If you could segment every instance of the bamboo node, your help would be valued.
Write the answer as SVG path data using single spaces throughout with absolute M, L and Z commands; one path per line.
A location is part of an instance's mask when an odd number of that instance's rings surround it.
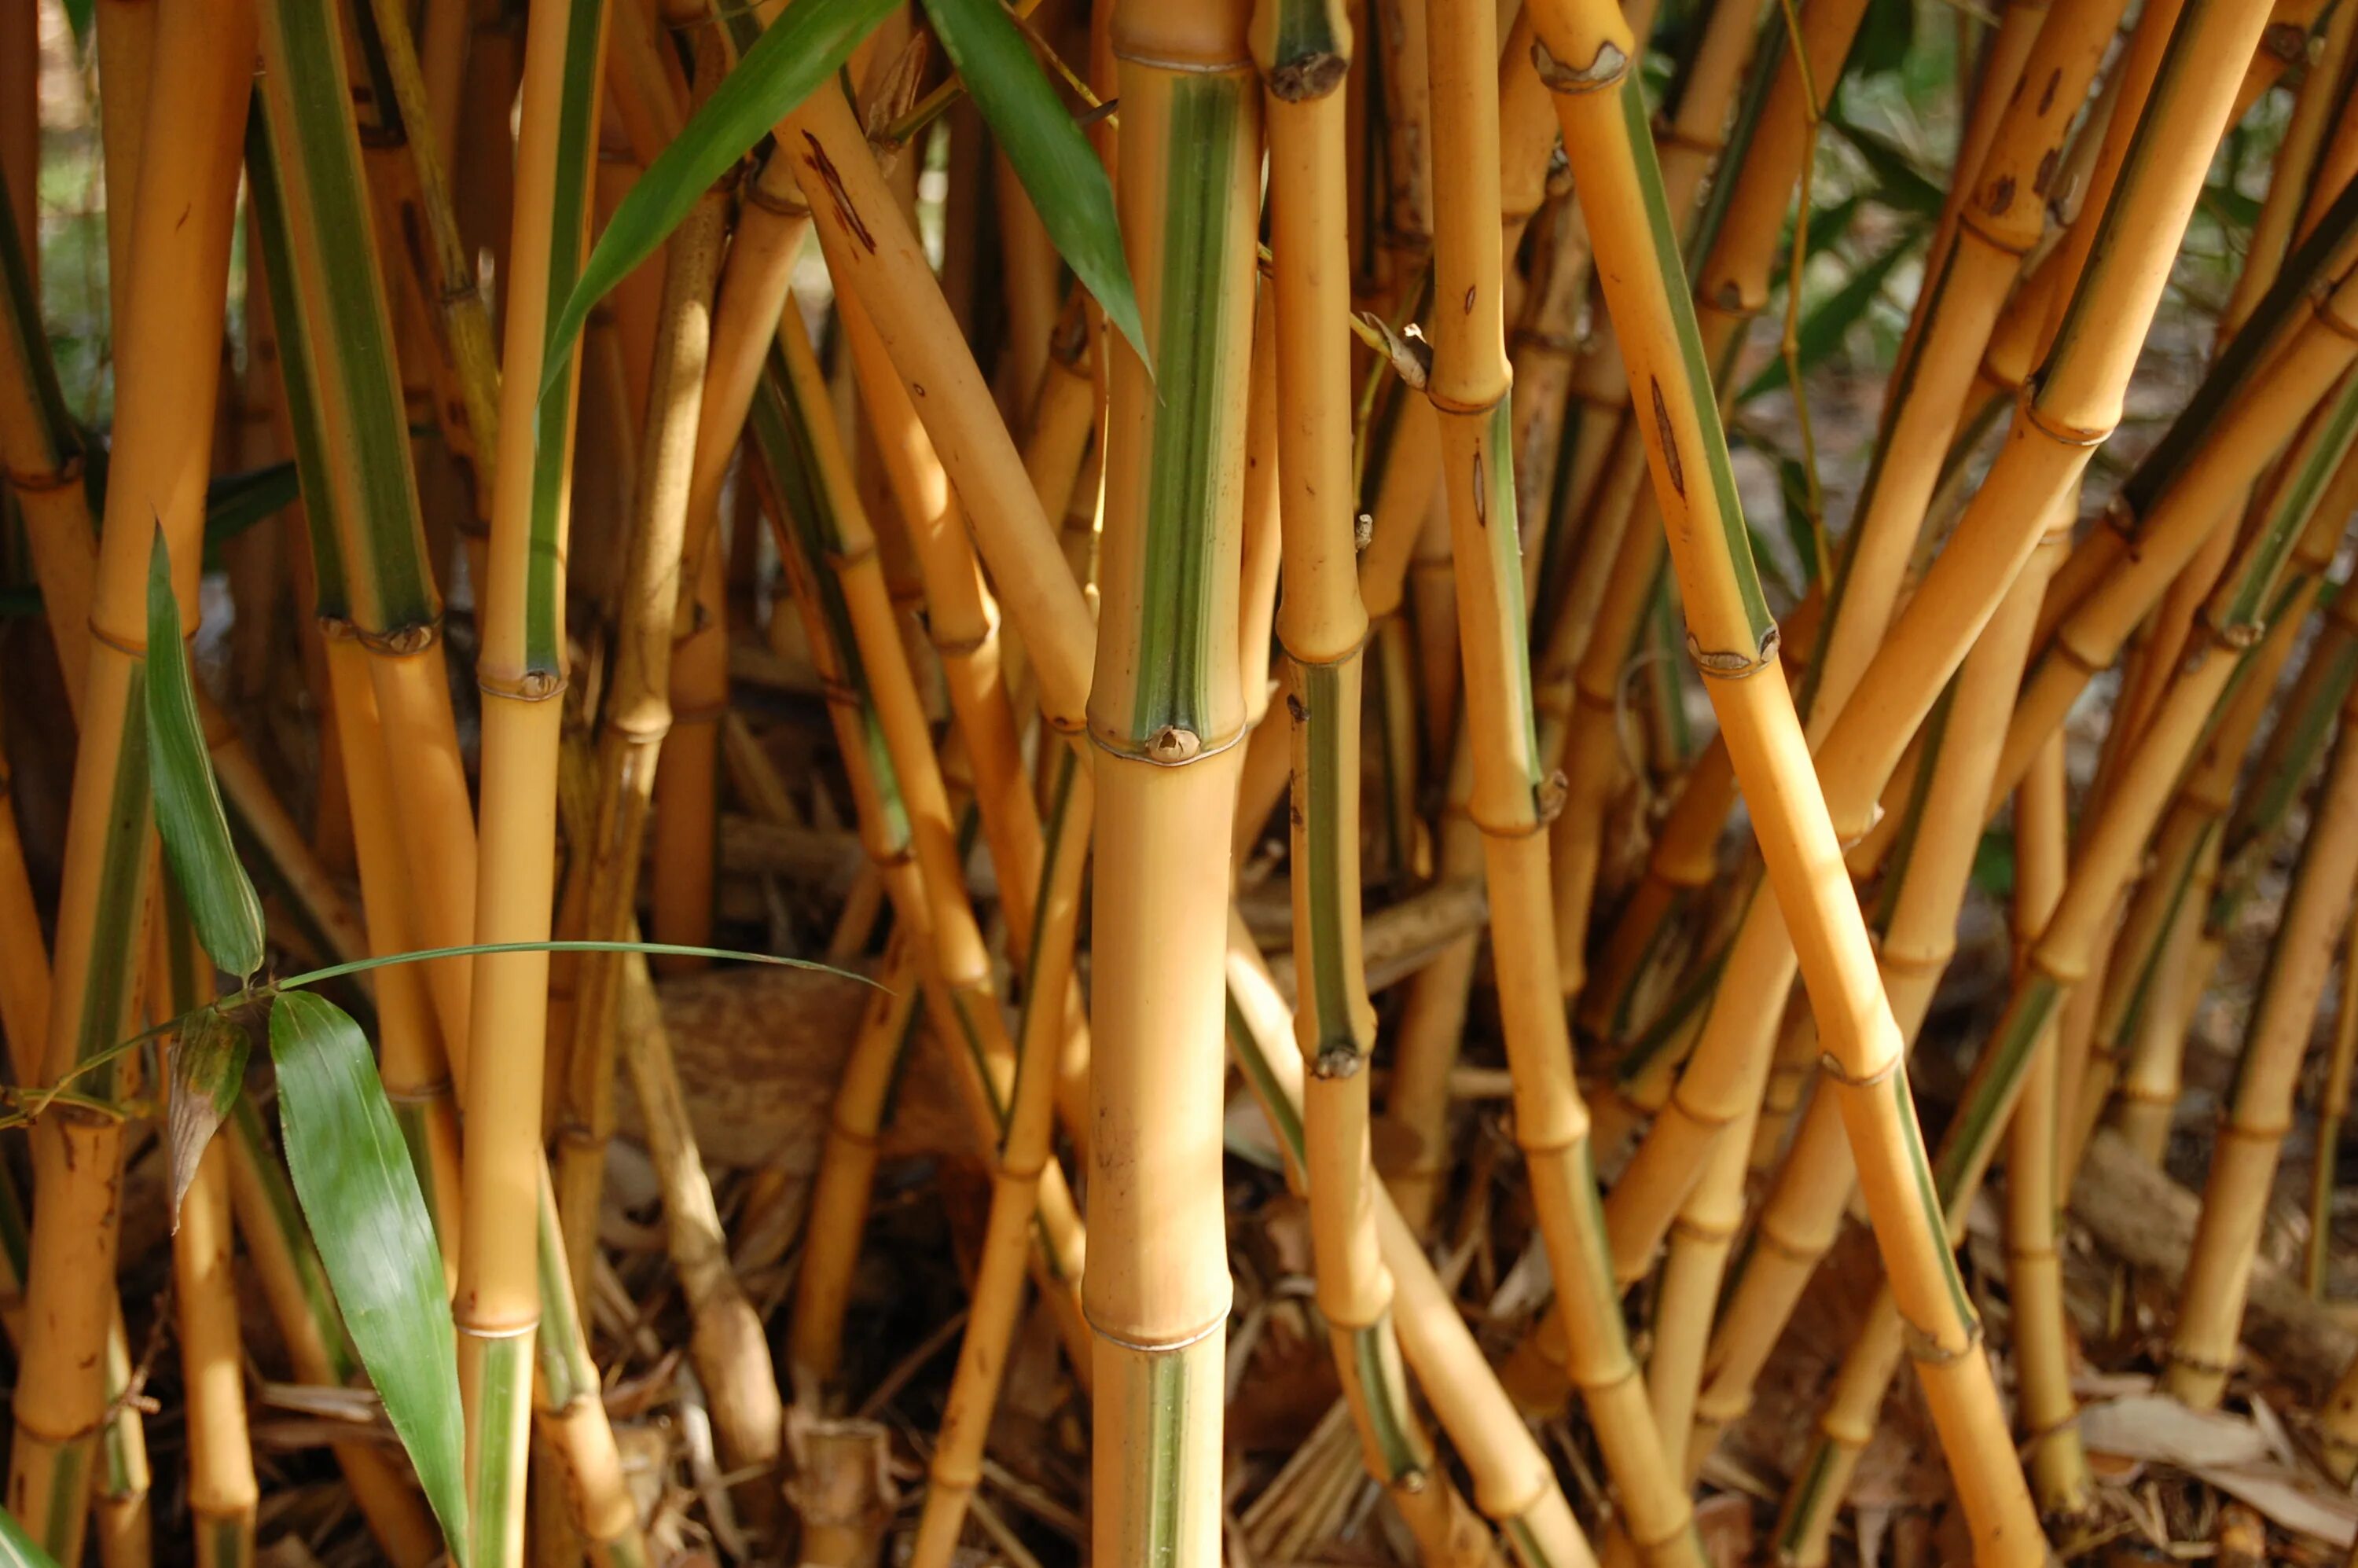
M 1772 623 L 1764 630 L 1756 649 L 1750 652 L 1705 649 L 1690 629 L 1686 640 L 1689 654 L 1700 671 L 1707 676 L 1733 679 L 1747 677 L 1775 664 L 1781 639 L 1779 630 Z
M 1876 1088 L 1887 1082 L 1901 1069 L 1903 1058 L 1900 1053 L 1895 1051 L 1878 1066 L 1866 1073 L 1854 1074 L 1831 1052 L 1822 1054 L 1819 1059 L 1820 1069 L 1829 1078 L 1845 1087 L 1856 1089 Z
M 479 673 L 477 687 L 487 696 L 522 702 L 539 702 L 560 697 L 567 687 L 567 678 L 562 673 L 543 669 L 529 669 L 514 678 Z
M 2358 341 L 2358 322 L 2353 322 L 2333 307 L 2340 297 L 2340 288 L 2321 287 L 2313 295 L 2313 311 L 2317 319 L 2330 330 L 2346 340 Z
M 1414 322 L 1399 332 L 1374 312 L 1361 311 L 1354 317 L 1360 326 L 1362 338 L 1384 353 L 1404 384 L 1415 390 L 1426 391 L 1433 357 L 1433 349 Z
M 2166 1359 L 2173 1366 L 2183 1367 L 2192 1371 L 2223 1379 L 2231 1377 L 2236 1369 L 2236 1364 L 2233 1359 L 2223 1362 L 2210 1359 L 2181 1348 L 2174 1342 L 2166 1353 Z
M 2075 426 L 2060 420 L 2040 406 L 2038 396 L 2044 384 L 2039 376 L 2025 379 L 2017 405 L 2021 417 L 2042 434 L 2061 446 L 2090 449 L 2101 446 L 2111 435 L 2115 427 L 2109 424 L 2101 428 Z
M 434 645 L 439 634 L 437 623 L 428 621 L 373 633 L 355 625 L 352 633 L 366 649 L 395 656 L 407 656 L 425 653 Z
M 1311 1065 L 1313 1076 L 1325 1081 L 1339 1081 L 1356 1076 L 1365 1065 L 1366 1058 L 1355 1044 L 1346 1042 L 1325 1044 L 1315 1053 Z
M 1321 50 L 1309 52 L 1278 64 L 1264 73 L 1265 87 L 1271 96 L 1286 103 L 1304 103 L 1323 98 L 1341 85 L 1348 72 L 1348 58 L 1339 53 Z
M 1984 1332 L 1980 1317 L 1970 1315 L 1964 1319 L 1963 1343 L 1952 1346 L 1942 1343 L 1940 1336 L 1903 1318 L 1902 1332 L 1909 1359 L 1920 1366 L 1943 1367 L 1956 1365 L 1979 1352 Z
M 1531 59 L 1543 83 L 1552 92 L 1564 94 L 1589 93 L 1616 84 L 1627 74 L 1628 55 L 1609 38 L 1600 41 L 1596 54 L 1586 68 L 1571 67 L 1557 59 L 1541 41 L 1535 39 L 1531 49 Z
M 110 632 L 100 624 L 96 617 L 92 615 L 88 623 L 89 633 L 94 640 L 126 655 L 135 659 L 145 659 L 147 649 L 145 641 L 135 641 Z
M 38 494 L 59 491 L 81 482 L 84 460 L 80 451 L 67 455 L 59 465 L 46 474 L 38 474 L 0 465 L 0 481 L 21 493 Z
M 1174 725 L 1167 725 L 1148 738 L 1142 752 L 1146 759 L 1161 765 L 1174 765 L 1193 760 L 1203 749 L 1201 738 L 1192 730 Z
M 1564 770 L 1557 769 L 1551 772 L 1534 789 L 1534 804 L 1539 827 L 1547 827 L 1561 815 L 1568 800 L 1569 782 Z

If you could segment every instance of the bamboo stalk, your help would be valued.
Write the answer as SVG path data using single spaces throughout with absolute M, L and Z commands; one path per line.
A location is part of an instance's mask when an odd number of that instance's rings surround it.
M 2037 1046 L 2009 1135 L 2006 1243 L 2008 1290 L 2013 1303 L 2021 1425 L 2030 1451 L 2029 1468 L 2043 1513 L 2050 1519 L 2072 1520 L 2091 1507 L 2093 1482 L 2077 1429 L 2059 1246 L 2062 1042 L 2058 1025 L 2050 1022 Z M 2066 878 L 2068 828 L 2064 746 L 2058 736 L 2043 750 L 2017 800 L 2016 943 L 2022 951 L 2035 942 L 2060 901 Z
M 1101 1561 L 1213 1563 L 1221 1558 L 1220 1416 L 1228 1283 L 1219 1174 L 1228 879 L 1201 875 L 1200 846 L 1230 841 L 1245 714 L 1238 670 L 1240 552 L 1261 119 L 1242 4 L 1180 11 L 1119 0 L 1110 32 L 1123 114 L 1115 190 L 1153 372 L 1125 340 L 1109 337 L 1104 522 L 1095 679 L 1087 708 L 1098 795 L 1094 881 L 1090 1178 L 1094 1260 L 1082 1286 L 1094 1346 L 1093 1551 Z M 1044 662 L 1044 703 L 1057 715 Z
M 2301 1065 L 2358 878 L 2358 741 L 2338 742 L 2308 833 L 2213 1151 L 2202 1208 L 2180 1292 L 2165 1385 L 2172 1395 L 2199 1409 L 2217 1404 L 2232 1372 L 2247 1286 L 2283 1138 L 2290 1124 Z M 2358 735 L 2348 727 L 2354 708 L 2344 701 L 2344 735 Z
M 43 1054 L 43 1080 L 52 1082 L 132 1033 L 147 948 L 145 917 L 154 863 L 143 701 L 146 579 L 151 545 L 161 524 L 188 624 L 193 614 L 205 478 L 209 469 L 239 150 L 254 40 L 250 8 L 167 5 L 156 7 L 176 69 L 159 78 L 152 109 L 174 132 L 155 148 L 146 196 L 129 217 L 129 245 L 146 281 L 128 292 L 118 359 L 128 370 L 118 395 L 108 506 L 92 603 L 92 637 L 57 925 L 55 993 Z M 8 1506 L 27 1531 L 59 1561 L 78 1561 L 93 1441 L 107 1415 L 103 1347 L 113 1292 L 122 1127 L 114 1119 L 60 1106 L 41 1119 L 34 1140 L 37 1178 L 26 1339 L 16 1398 Z M 118 1072 L 103 1065 L 81 1077 L 81 1088 L 103 1098 L 114 1092 Z
M 565 680 L 564 575 L 578 357 L 569 353 L 552 376 L 544 362 L 547 322 L 570 289 L 586 250 L 604 7 L 598 0 L 536 0 L 537 23 L 527 37 L 517 159 L 514 232 L 501 287 L 506 313 L 492 538 L 481 607 L 482 781 L 473 939 L 489 943 L 535 942 L 548 937 L 555 885 L 553 820 Z M 467 1422 L 472 1559 L 481 1568 L 521 1563 L 534 1341 L 544 1313 L 538 1195 L 546 1184 L 540 1139 L 548 955 L 516 951 L 476 961 L 465 1036 L 487 1048 L 470 1052 L 456 1035 L 447 1042 L 464 1066 L 468 1127 L 458 1293 L 454 1304 Z
M 1019 1308 L 1041 1173 L 1051 1161 L 1056 1058 L 1062 1048 L 1065 1000 L 1070 981 L 1093 806 L 1088 778 L 1067 752 L 1053 817 L 1055 824 L 1039 897 L 1013 1095 L 992 1184 L 990 1214 L 957 1364 L 927 1473 L 928 1484 L 911 1562 L 917 1568 L 940 1568 L 951 1561 L 971 1498 L 981 1480 L 981 1463 Z

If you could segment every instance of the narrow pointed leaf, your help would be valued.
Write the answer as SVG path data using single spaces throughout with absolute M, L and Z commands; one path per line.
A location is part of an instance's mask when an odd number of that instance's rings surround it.
M 443 1262 L 416 1177 L 364 1036 L 354 1022 L 330 1002 L 294 991 L 275 999 L 269 1029 L 289 1173 L 352 1339 L 462 1568 L 469 1538 L 463 1470 L 464 1438 L 452 1323 L 444 1291 Z
M 192 1014 L 169 1054 L 170 1090 L 168 1128 L 172 1227 L 177 1234 L 182 1200 L 214 1133 L 242 1094 L 251 1044 L 243 1027 L 209 1008 Z
M 154 537 L 148 575 L 146 709 L 157 823 L 167 856 L 206 951 L 222 968 L 243 979 L 259 970 L 265 957 L 265 926 L 257 893 L 235 853 L 212 773 L 198 713 L 167 546 L 160 527 Z
M 25 1530 L 13 1515 L 0 1509 L 0 1568 L 57 1568 L 54 1561 Z
M 999 0 L 925 0 L 925 9 L 946 52 L 1027 192 L 1058 253 L 1142 359 L 1152 368 L 1123 246 L 1109 181 L 1091 146 L 1063 103 L 1030 46 Z
M 865 36 L 897 6 L 898 0 L 796 0 L 766 29 L 675 139 L 633 186 L 608 222 L 551 330 L 545 361 L 549 376 L 542 395 L 564 373 L 569 347 L 596 302 L 664 243 L 704 191 L 812 92 L 829 81 Z

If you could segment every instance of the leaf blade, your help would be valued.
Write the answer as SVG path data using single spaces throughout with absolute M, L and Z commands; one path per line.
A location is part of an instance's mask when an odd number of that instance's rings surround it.
M 811 93 L 827 83 L 863 37 L 896 7 L 899 0 L 799 0 L 771 24 L 673 141 L 635 182 L 606 226 L 553 325 L 545 352 L 551 383 L 562 376 L 569 347 L 596 303 L 665 243 L 705 190 Z
M 998 0 L 923 0 L 936 36 L 1029 196 L 1055 247 L 1152 373 L 1152 364 L 1123 246 L 1110 184 L 1092 147 L 1059 98 L 1024 37 Z
M 210 1142 L 242 1092 L 251 1047 L 245 1030 L 218 1011 L 208 1009 L 194 1013 L 171 1049 L 169 1064 L 171 1090 L 167 1119 L 170 1198 L 173 1228 L 177 1235 L 182 1201 Z
M 464 1433 L 457 1376 L 455 1334 L 444 1292 L 442 1259 L 413 1167 L 364 1036 L 352 1020 L 330 1003 L 300 991 L 278 995 L 270 1012 L 270 1045 L 276 1069 L 287 1165 L 352 1340 L 413 1464 L 460 1568 L 469 1539 L 463 1467 Z
M 151 547 L 147 589 L 147 666 L 145 702 L 155 816 L 168 859 L 206 951 L 222 968 L 243 979 L 259 970 L 265 957 L 265 928 L 258 896 L 234 850 L 199 719 L 167 544 L 159 526 Z

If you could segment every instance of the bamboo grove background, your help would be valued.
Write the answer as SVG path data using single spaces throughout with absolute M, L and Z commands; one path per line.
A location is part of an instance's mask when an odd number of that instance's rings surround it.
M 2358 1562 L 2358 1212 L 2338 1177 L 2358 1035 L 2358 619 L 2343 597 L 2358 503 L 2358 0 L 0 0 L 0 1314 L 15 1368 L 0 1555 L 14 1564 L 1058 1564 Z

